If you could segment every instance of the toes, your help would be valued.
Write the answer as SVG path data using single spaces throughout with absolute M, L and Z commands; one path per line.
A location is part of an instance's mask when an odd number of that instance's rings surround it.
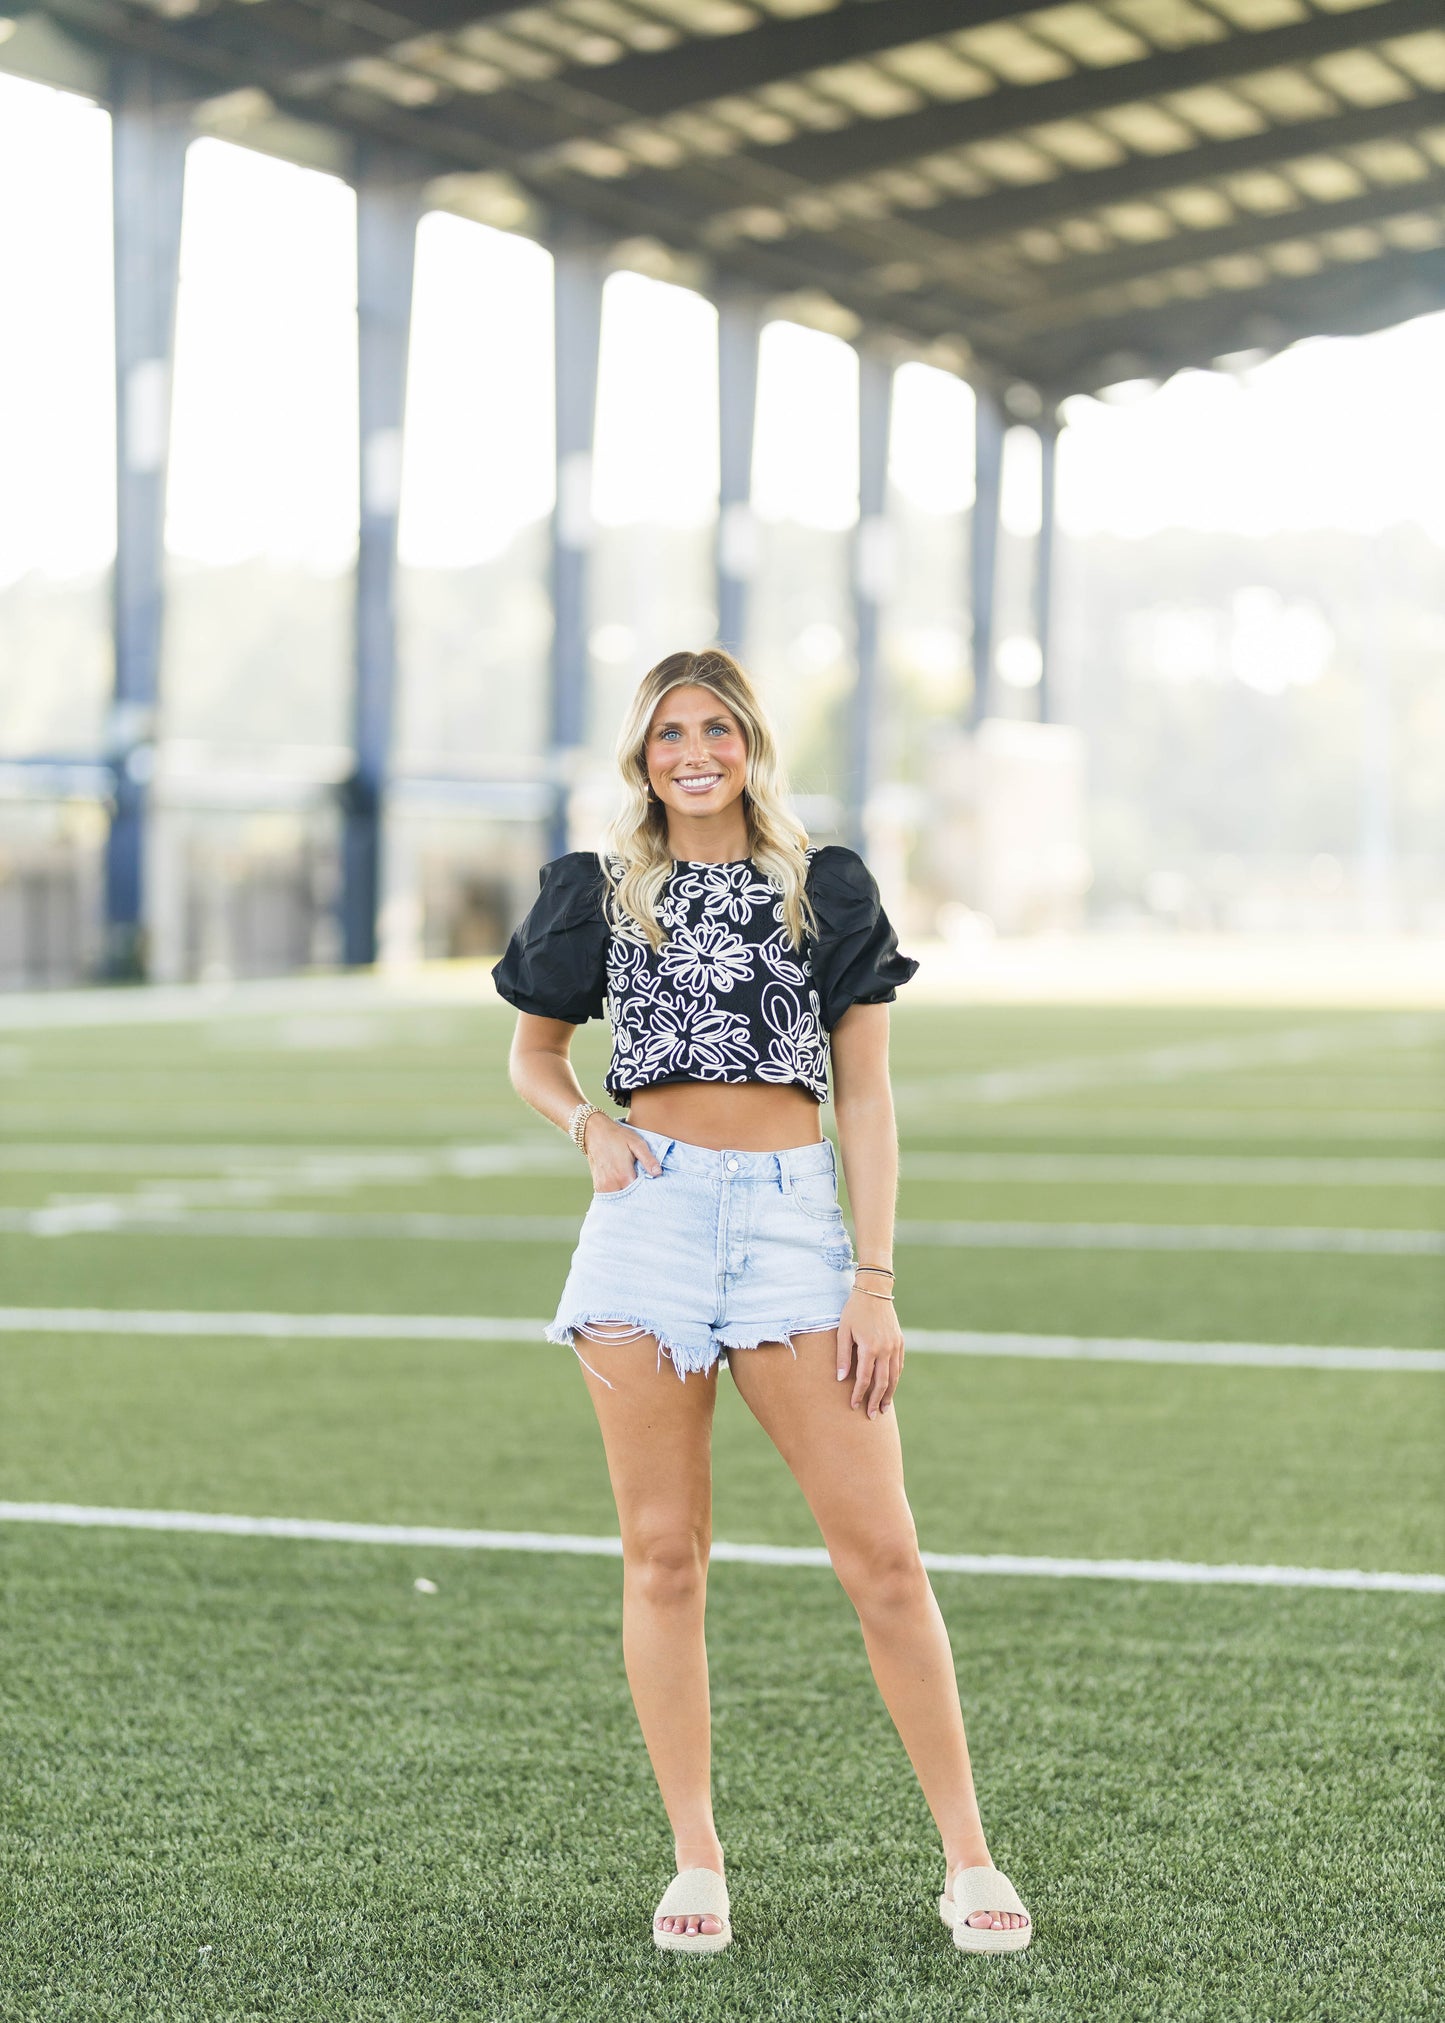
M 712 1914 L 672 1914 L 657 1918 L 659 1930 L 672 1935 L 712 1935 L 722 1930 L 721 1920 Z

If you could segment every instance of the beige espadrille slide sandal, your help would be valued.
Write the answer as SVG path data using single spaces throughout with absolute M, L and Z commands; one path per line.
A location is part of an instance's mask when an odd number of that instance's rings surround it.
M 728 1889 L 723 1876 L 707 1868 L 696 1867 L 679 1872 L 663 1894 L 654 1912 L 653 1937 L 655 1945 L 662 1949 L 693 1953 L 710 1953 L 720 1951 L 730 1943 L 732 1938 Z M 720 1931 L 691 1934 L 658 1931 L 657 1918 L 686 1916 L 716 1917 L 722 1922 Z
M 961 1868 L 955 1875 L 951 1889 L 937 1899 L 942 1920 L 953 1929 L 954 1944 L 961 1950 L 983 1953 L 1017 1952 L 1029 1946 L 1032 1935 L 1032 1921 L 1013 1929 L 996 1929 L 968 1925 L 969 1916 L 979 1911 L 1008 1912 L 1029 1916 L 1012 1883 L 998 1868 L 988 1865 Z

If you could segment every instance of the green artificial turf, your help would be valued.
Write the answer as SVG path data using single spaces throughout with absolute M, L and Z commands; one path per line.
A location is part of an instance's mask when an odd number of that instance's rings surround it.
M 1441 1603 L 1411 1596 L 1240 1591 L 940 1577 L 994 1856 L 1018 1881 L 1038 1925 L 1032 1949 L 1014 1960 L 961 1957 L 936 1917 L 942 1866 L 926 1809 L 869 1678 L 852 1613 L 830 1573 L 719 1566 L 709 1582 L 717 1812 L 729 1859 L 736 1943 L 721 1959 L 659 1955 L 647 1930 L 671 1857 L 618 1652 L 616 1563 L 279 1542 L 33 1531 L 5 1554 L 5 1886 L 11 1913 L 0 1925 L 0 2015 L 78 2023 L 124 2018 L 535 2019 L 953 2018 L 1160 2019 L 1432 2017 L 1443 1898 L 1431 1791 Z
M 717 1564 L 709 1604 L 718 1817 L 728 1851 L 737 1943 L 709 1961 L 657 1954 L 646 1931 L 672 1852 L 620 1665 L 616 1560 L 57 1527 L 0 1524 L 0 2019 L 8 2023 L 600 2019 L 998 2019 L 998 2023 L 1327 2023 L 1435 2017 L 1445 1872 L 1433 1809 L 1445 1602 L 1431 1595 L 940 1574 L 986 1826 L 1037 1921 L 1034 1946 L 1011 1960 L 960 1957 L 936 1916 L 937 1836 L 867 1670 L 852 1610 L 828 1571 Z M 911 1500 L 927 1548 L 1445 1572 L 1445 1377 L 1435 1374 L 951 1357 L 911 1354 L 898 1404 Z M 574 1357 L 552 1346 L 186 1339 L 0 1334 L 0 1498 L 615 1535 L 601 1442 Z M 508 1015 L 493 1008 L 374 1007 L 7 1035 L 0 1092 L 0 1208 L 167 1201 L 189 1212 L 581 1216 L 586 1172 L 507 1087 Z M 894 1011 L 894 1071 L 904 1152 L 1418 1160 L 1445 1158 L 1444 1019 L 1430 1014 L 907 1005 Z M 1445 1344 L 1445 1260 L 1334 1254 L 903 1247 L 898 1255 L 904 1328 L 1433 1347 Z M 244 1235 L 0 1233 L 0 1305 L 550 1316 L 569 1243 Z M 1388 1186 L 906 1177 L 899 1212 L 917 1220 L 1212 1223 L 1261 1227 L 1440 1228 L 1442 1189 L 1397 1173 Z M 715 1534 L 739 1541 L 814 1544 L 817 1529 L 779 1459 L 724 1380 L 716 1426 Z M 466 1149 L 501 1144 L 568 1158 L 515 1176 L 468 1173 Z M 606 1035 L 593 1026 L 573 1049 L 585 1087 L 599 1087 Z
M 1157 1338 L 1426 1347 L 1440 1345 L 1445 1258 L 1185 1252 L 899 1249 L 898 1310 L 906 1327 Z M 551 1319 L 566 1275 L 570 1244 L 441 1243 L 326 1237 L 303 1240 L 130 1234 L 54 1238 L 0 1237 L 0 1277 L 9 1304 L 59 1308 L 82 1305 L 316 1312 L 450 1313 Z
M 910 1496 L 923 1544 L 934 1550 L 1193 1559 L 1431 1571 L 1445 1566 L 1440 1456 L 1445 1444 L 1445 1381 L 1436 1375 L 939 1357 L 918 1353 L 908 1360 L 897 1404 Z M 0 1359 L 0 1478 L 10 1499 L 611 1534 L 617 1526 L 594 1415 L 572 1352 L 550 1345 L 212 1342 L 46 1337 L 11 1339 Z M 728 1379 L 721 1379 L 714 1436 L 716 1536 L 813 1545 L 818 1531 L 786 1469 Z

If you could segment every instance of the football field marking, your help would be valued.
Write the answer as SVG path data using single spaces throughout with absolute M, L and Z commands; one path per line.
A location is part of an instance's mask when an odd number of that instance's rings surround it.
M 342 1341 L 411 1341 L 542 1344 L 545 1321 L 538 1319 L 460 1315 L 409 1315 L 186 1310 L 68 1309 L 0 1307 L 0 1333 Z M 1051 1360 L 1122 1361 L 1167 1364 L 1431 1373 L 1445 1371 L 1445 1350 L 1042 1335 L 904 1327 L 906 1347 L 925 1353 Z
M 983 1105 L 1029 1102 L 1045 1096 L 1125 1083 L 1160 1083 L 1269 1066 L 1289 1066 L 1352 1055 L 1382 1047 L 1408 1048 L 1426 1043 L 1439 1029 L 1437 1019 L 1409 1013 L 1160 1045 L 996 1069 L 920 1078 L 895 1076 L 894 1093 L 906 1105 L 934 1105 L 949 1097 Z
M 894 1227 L 899 1244 L 938 1248 L 1008 1248 L 1064 1250 L 1256 1252 L 1412 1256 L 1445 1256 L 1445 1230 L 1146 1223 L 962 1222 L 901 1220 Z
M 0 1522 L 276 1538 L 393 1546 L 621 1558 L 620 1537 L 360 1523 L 340 1521 L 48 1503 L 0 1502 Z M 1159 1560 L 1095 1559 L 1006 1554 L 956 1554 L 925 1551 L 920 1555 L 928 1571 L 1055 1578 L 1095 1578 L 1198 1585 L 1243 1585 L 1445 1594 L 1445 1574 Z M 714 1561 L 796 1568 L 829 1568 L 827 1549 L 713 1541 L 709 1556 Z
M 398 1147 L 304 1147 L 276 1144 L 0 1143 L 0 1172 L 146 1175 L 183 1186 L 229 1183 L 268 1188 L 273 1192 L 415 1183 L 438 1178 L 477 1179 L 524 1174 L 578 1176 L 575 1154 L 551 1142 Z M 1196 1154 L 903 1150 L 900 1173 L 905 1180 L 1028 1183 L 1330 1188 L 1445 1188 L 1445 1158 L 1418 1156 L 1319 1156 Z M 1444 1116 L 1436 1133 L 1445 1140 Z
M 902 1155 L 901 1174 L 904 1180 L 1062 1184 L 1177 1185 L 1189 1186 L 1330 1188 L 1399 1187 L 1445 1188 L 1445 1158 L 1236 1156 L 1200 1154 L 981 1153 L 912 1151 Z
M 255 1209 L 201 1210 L 108 1199 L 63 1202 L 37 1209 L 0 1209 L 0 1232 L 48 1238 L 102 1234 L 147 1234 L 270 1239 L 440 1241 L 479 1243 L 575 1243 L 579 1216 L 480 1216 L 416 1211 L 370 1212 Z M 1257 1252 L 1402 1256 L 1445 1256 L 1445 1230 L 1212 1224 L 925 1221 L 904 1218 L 894 1225 L 898 1244 L 935 1248 L 1143 1251 Z
M 505 1142 L 383 1146 L 363 1145 L 304 1146 L 281 1142 L 184 1144 L 130 1141 L 100 1143 L 0 1142 L 0 1170 L 156 1174 L 172 1178 L 218 1170 L 227 1175 L 318 1185 L 361 1181 L 402 1183 L 439 1177 L 480 1178 L 524 1172 L 578 1172 L 578 1158 L 558 1139 Z

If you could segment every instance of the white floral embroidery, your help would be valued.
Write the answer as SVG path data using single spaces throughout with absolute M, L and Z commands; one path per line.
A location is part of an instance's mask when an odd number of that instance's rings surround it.
M 700 900 L 705 912 L 740 926 L 748 925 L 759 908 L 774 901 L 777 887 L 763 879 L 749 860 L 734 864 L 685 864 L 670 883 L 670 895 L 686 903 Z
M 640 1064 L 646 1072 L 662 1075 L 685 1068 L 707 1078 L 728 1079 L 726 1069 L 747 1066 L 752 1052 L 748 1021 L 742 1014 L 719 1009 L 704 998 L 660 996 L 648 1007 L 648 1018 L 639 1049 Z
M 768 1059 L 760 1061 L 755 1071 L 759 1079 L 770 1082 L 800 1081 L 807 1086 L 826 1085 L 826 1045 L 822 1034 L 819 999 L 816 991 L 809 989 L 806 1004 L 800 1003 L 797 992 L 769 984 L 762 994 L 762 1014 L 770 1032 Z
M 679 864 L 669 879 L 657 911 L 668 938 L 656 952 L 637 929 L 624 926 L 609 937 L 606 993 L 614 1036 L 607 1088 L 617 1096 L 654 1083 L 671 1080 L 741 1082 L 752 1080 L 804 1086 L 820 1103 L 827 1100 L 828 1045 L 810 959 L 811 943 L 796 949 L 787 938 L 779 889 L 749 861 L 735 864 Z
M 757 951 L 761 963 L 775 977 L 787 983 L 800 986 L 805 983 L 810 972 L 789 951 L 792 945 L 787 942 L 786 930 L 781 925 L 776 932 L 758 944 Z
M 711 990 L 730 992 L 736 984 L 752 974 L 753 952 L 738 935 L 730 932 L 717 920 L 706 919 L 694 927 L 677 925 L 661 955 L 662 971 L 681 988 L 702 994 Z

